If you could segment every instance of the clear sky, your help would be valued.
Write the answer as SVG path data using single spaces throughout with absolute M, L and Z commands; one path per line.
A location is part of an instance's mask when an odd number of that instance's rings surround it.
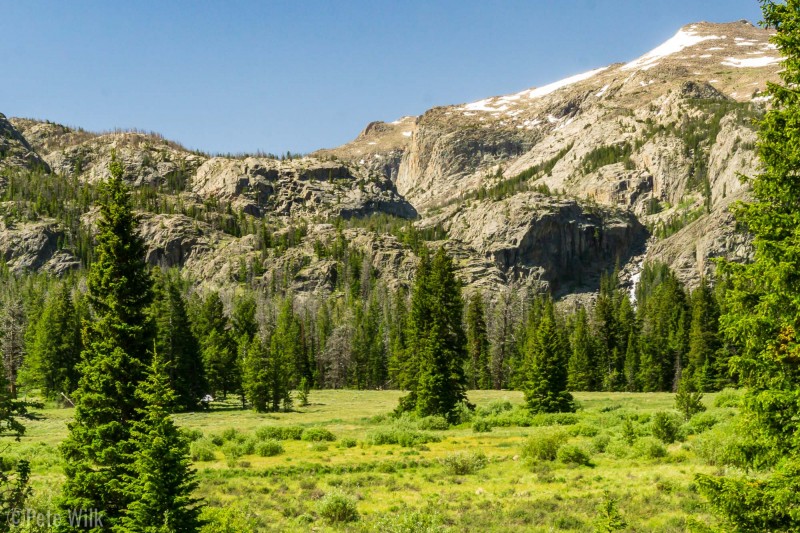
M 636 58 L 671 37 L 682 26 L 697 21 L 728 22 L 745 18 L 756 24 L 761 16 L 757 0 L 563 0 L 477 1 L 466 0 L 194 1 L 59 1 L 0 0 L 0 111 L 6 115 L 40 118 L 97 131 L 121 127 L 157 131 L 188 146 L 212 152 L 305 152 L 348 142 L 369 122 L 419 114 L 433 106 L 459 103 L 522 90 L 615 62 Z

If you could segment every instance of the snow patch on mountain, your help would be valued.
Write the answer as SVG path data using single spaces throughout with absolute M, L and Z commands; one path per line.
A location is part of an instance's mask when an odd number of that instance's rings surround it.
M 707 35 L 700 35 L 693 31 L 691 27 L 687 30 L 681 30 L 674 36 L 666 42 L 637 59 L 624 65 L 620 70 L 648 70 L 658 64 L 659 60 L 674 54 L 705 41 L 725 39 L 725 36 Z

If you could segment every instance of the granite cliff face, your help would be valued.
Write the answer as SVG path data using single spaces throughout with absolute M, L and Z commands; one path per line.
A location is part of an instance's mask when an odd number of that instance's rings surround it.
M 747 187 L 738 177 L 757 173 L 754 121 L 768 104 L 762 93 L 768 81 L 777 81 L 780 59 L 768 31 L 742 21 L 726 24 L 696 23 L 682 28 L 673 38 L 636 60 L 603 67 L 540 87 L 460 105 L 433 108 L 417 118 L 403 146 L 392 149 L 404 151 L 396 175 L 397 189 L 424 215 L 432 214 L 480 189 L 491 189 L 534 168 L 542 169 L 529 178 L 530 186 L 628 210 L 650 229 L 683 224 L 697 227 L 665 236 L 647 252 L 647 258 L 663 260 L 678 268 L 690 285 L 711 269 L 708 258 L 721 255 L 748 256 L 746 251 L 728 237 L 731 218 L 725 215 L 730 201 L 746 197 Z M 695 248 L 691 235 L 706 235 L 693 261 L 687 263 L 685 250 Z M 333 152 L 341 158 L 354 158 L 360 139 Z
M 220 285 L 233 281 L 245 263 L 266 280 L 287 275 L 296 292 L 331 291 L 337 275 L 331 261 L 315 252 L 315 242 L 329 242 L 337 236 L 336 221 L 378 217 L 414 220 L 420 230 L 440 228 L 447 233 L 442 242 L 456 258 L 463 279 L 474 287 L 492 288 L 515 280 L 562 295 L 594 288 L 601 272 L 619 264 L 630 278 L 644 259 L 668 262 L 690 286 L 713 270 L 712 258 L 723 256 L 745 261 L 751 254 L 747 236 L 735 232 L 729 205 L 747 196 L 748 186 L 739 176 L 757 174 L 755 121 L 769 103 L 761 94 L 767 81 L 777 81 L 780 59 L 768 32 L 743 21 L 727 24 L 696 23 L 682 28 L 672 39 L 636 60 L 603 67 L 545 86 L 465 104 L 434 108 L 417 117 L 369 124 L 351 143 L 288 161 L 262 157 L 215 157 L 188 150 L 157 135 L 137 132 L 91 133 L 37 120 L 0 118 L 0 191 L 8 173 L 34 168 L 93 184 L 105 178 L 112 152 L 123 162 L 126 178 L 134 187 L 150 188 L 168 204 L 182 208 L 144 216 L 142 231 L 149 245 L 150 263 L 182 266 L 199 282 Z M 69 268 L 76 260 L 57 246 L 58 221 L 42 221 L 0 229 L 0 250 L 14 269 Z M 370 267 L 390 284 L 408 283 L 417 258 L 397 237 L 367 228 L 347 227 L 343 235 L 366 255 Z M 228 217 L 248 217 L 251 225 L 262 221 L 279 233 L 304 223 L 304 235 L 280 254 L 264 253 L 255 234 L 237 235 L 193 214 L 212 205 L 228 205 Z

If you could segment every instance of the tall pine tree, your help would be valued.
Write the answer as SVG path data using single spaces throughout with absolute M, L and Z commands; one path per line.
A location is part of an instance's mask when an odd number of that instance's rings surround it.
M 567 375 L 568 349 L 557 324 L 552 301 L 548 299 L 544 306 L 543 312 L 538 324 L 532 321 L 532 328 L 526 340 L 525 357 L 526 381 L 524 385 L 525 398 L 529 409 L 534 413 L 547 412 L 571 412 L 576 410 L 572 396 L 567 390 Z
M 157 272 L 155 278 L 155 301 L 152 307 L 152 311 L 157 329 L 156 348 L 167 364 L 170 386 L 176 395 L 175 408 L 180 411 L 192 410 L 198 407 L 200 400 L 207 392 L 204 366 L 199 344 L 191 328 L 182 291 L 182 284 L 177 271 Z
M 780 74 L 783 84 L 767 84 L 772 106 L 760 123 L 758 148 L 763 170 L 753 182 L 753 201 L 738 205 L 734 211 L 736 217 L 754 236 L 755 255 L 752 263 L 744 265 L 723 264 L 723 273 L 729 280 L 724 316 L 720 320 L 724 336 L 740 350 L 730 361 L 733 369 L 748 387 L 742 402 L 742 410 L 749 427 L 746 432 L 749 467 L 776 467 L 753 477 L 730 477 L 698 476 L 699 487 L 725 522 L 729 531 L 800 531 L 800 368 L 800 284 L 800 110 L 800 0 L 777 2 L 761 0 L 765 23 L 777 30 L 772 40 L 784 58 Z
M 203 523 L 200 519 L 200 501 L 191 495 L 197 487 L 190 465 L 188 444 L 171 419 L 170 414 L 179 405 L 178 398 L 170 387 L 171 375 L 168 363 L 156 352 L 147 378 L 137 390 L 137 395 L 145 407 L 141 409 L 141 420 L 135 423 L 132 434 L 137 446 L 132 476 L 127 489 L 130 495 L 131 502 L 116 531 L 128 533 L 153 532 L 180 532 L 191 533 L 199 530 Z
M 66 513 L 84 510 L 99 509 L 103 527 L 110 527 L 116 523 L 130 503 L 130 494 L 126 489 L 126 480 L 135 475 L 132 462 L 136 446 L 130 435 L 132 424 L 141 420 L 143 403 L 135 393 L 147 370 L 153 344 L 153 328 L 148 309 L 152 299 L 152 279 L 144 260 L 145 247 L 137 232 L 137 219 L 133 211 L 129 192 L 122 180 L 122 165 L 114 158 L 109 168 L 111 177 L 103 186 L 104 200 L 100 207 L 95 258 L 88 276 L 88 296 L 93 314 L 86 324 L 79 385 L 75 394 L 76 406 L 74 419 L 69 425 L 69 433 L 61 448 L 64 459 L 65 480 L 61 507 Z
M 401 399 L 398 409 L 414 411 L 420 416 L 439 415 L 454 419 L 457 405 L 466 401 L 467 386 L 464 366 L 467 356 L 465 335 L 462 322 L 463 304 L 461 296 L 461 285 L 455 275 L 453 262 L 442 246 L 431 259 L 428 251 L 423 251 L 414 286 L 409 317 L 408 347 L 404 364 L 404 384 L 409 390 L 409 394 Z

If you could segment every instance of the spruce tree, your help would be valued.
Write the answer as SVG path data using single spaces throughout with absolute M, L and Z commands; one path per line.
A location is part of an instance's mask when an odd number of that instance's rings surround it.
M 419 416 L 442 415 L 454 421 L 457 405 L 466 401 L 467 386 L 464 366 L 467 357 L 466 342 L 462 319 L 463 307 L 460 283 L 455 275 L 453 262 L 442 246 L 431 259 L 427 251 L 423 251 L 414 286 L 409 317 L 408 348 L 404 365 L 404 382 L 410 393 L 401 400 L 398 409 L 402 411 L 415 411 Z
M 88 275 L 88 298 L 93 315 L 86 321 L 79 387 L 75 393 L 76 405 L 74 419 L 69 425 L 69 433 L 61 447 L 66 478 L 61 505 L 66 514 L 79 511 L 99 510 L 102 526 L 107 528 L 116 524 L 130 503 L 126 482 L 134 474 L 132 462 L 136 446 L 130 435 L 131 425 L 141 419 L 142 402 L 134 393 L 146 374 L 153 342 L 153 329 L 148 310 L 152 297 L 152 279 L 144 260 L 146 248 L 137 232 L 137 218 L 133 211 L 128 190 L 122 180 L 122 165 L 114 159 L 109 168 L 112 177 L 103 185 L 104 200 L 100 207 L 95 258 Z
M 167 364 L 170 386 L 176 394 L 176 409 L 180 411 L 197 409 L 201 398 L 207 393 L 204 365 L 198 341 L 192 330 L 181 288 L 181 281 L 177 272 L 173 271 L 161 272 L 157 271 L 155 278 L 155 301 L 152 307 L 152 311 L 157 330 L 156 348 Z
M 200 342 L 202 357 L 209 389 L 215 394 L 221 394 L 224 399 L 230 393 L 236 392 L 240 386 L 240 368 L 237 362 L 237 347 L 230 328 L 228 319 L 224 311 L 224 306 L 218 292 L 211 292 L 201 301 L 195 301 L 194 306 L 192 328 Z
M 571 349 L 568 364 L 568 389 L 572 391 L 587 391 L 592 390 L 592 379 L 594 372 L 592 349 L 586 309 L 582 308 L 576 313 L 574 327 L 571 342 Z
M 724 315 L 720 319 L 722 332 L 726 339 L 738 347 L 738 354 L 729 362 L 747 387 L 741 407 L 748 428 L 746 432 L 749 467 L 774 468 L 757 476 L 728 477 L 698 476 L 698 485 L 715 510 L 726 522 L 727 529 L 737 531 L 800 531 L 800 368 L 800 344 L 797 339 L 800 328 L 800 289 L 797 281 L 800 268 L 800 114 L 800 0 L 777 2 L 761 0 L 765 23 L 777 31 L 771 39 L 785 59 L 780 74 L 782 84 L 767 83 L 772 105 L 760 123 L 758 151 L 763 170 L 752 182 L 752 201 L 735 206 L 734 215 L 754 237 L 755 259 L 749 264 L 722 263 L 722 273 L 729 281 Z
M 242 378 L 244 394 L 256 412 L 265 412 L 273 408 L 271 383 L 269 344 L 257 337 L 253 337 L 249 342 L 244 356 Z
M 77 387 L 79 378 L 78 368 L 81 358 L 82 345 L 80 317 L 72 296 L 72 286 L 67 280 L 54 286 L 49 293 L 42 312 L 34 328 L 35 331 L 32 344 L 21 371 L 22 382 L 31 387 L 38 387 L 43 397 L 50 399 L 61 399 L 61 393 L 69 397 Z
M 568 349 L 563 340 L 557 324 L 552 301 L 548 299 L 537 327 L 529 333 L 526 344 L 525 363 L 527 378 L 524 387 L 525 399 L 529 409 L 534 413 L 571 412 L 576 410 L 572 396 L 567 390 L 567 373 Z
M 287 297 L 281 302 L 275 328 L 269 340 L 268 371 L 269 399 L 272 411 L 278 411 L 282 405 L 284 409 L 290 409 L 292 404 L 291 391 L 293 386 L 303 376 L 297 377 L 298 360 L 305 355 L 302 351 L 302 344 L 300 324 L 293 310 L 293 303 L 291 297 Z
M 203 523 L 200 519 L 200 501 L 191 495 L 197 486 L 190 464 L 188 444 L 169 416 L 180 403 L 170 386 L 171 374 L 168 363 L 156 352 L 147 379 L 143 381 L 137 391 L 137 395 L 144 406 L 141 410 L 141 420 L 135 423 L 132 432 L 137 448 L 128 489 L 131 502 L 115 531 L 134 533 L 147 532 L 191 533 L 199 530 Z
M 718 339 L 719 313 L 713 293 L 703 279 L 701 285 L 691 294 L 691 323 L 689 335 L 689 348 L 686 367 L 684 373 L 694 389 L 700 392 L 707 392 L 717 390 L 717 368 L 716 355 L 721 346 Z
M 490 348 L 488 338 L 483 301 L 483 297 L 480 292 L 474 292 L 468 301 L 466 316 L 466 331 L 468 351 L 468 364 L 467 377 L 469 385 L 472 389 L 487 389 L 491 388 Z

